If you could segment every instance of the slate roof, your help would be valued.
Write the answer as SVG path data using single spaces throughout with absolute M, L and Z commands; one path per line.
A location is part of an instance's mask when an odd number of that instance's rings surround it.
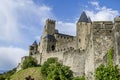
M 37 45 L 37 44 L 36 40 L 35 40 L 32 45 Z
M 92 22 L 90 17 L 88 17 L 88 22 Z
M 78 21 L 79 22 L 89 22 L 88 18 L 85 12 L 83 10 L 83 12 L 80 17 Z
M 51 39 L 52 38 L 53 40 L 54 36 L 52 35 L 48 34 L 44 36 L 44 38 L 48 38 Z

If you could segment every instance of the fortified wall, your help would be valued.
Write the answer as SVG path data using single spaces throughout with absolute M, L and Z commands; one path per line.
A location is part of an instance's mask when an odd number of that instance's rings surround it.
M 86 80 L 94 80 L 94 72 L 97 67 L 101 64 L 106 64 L 107 62 L 107 52 L 110 48 L 114 48 L 114 64 L 120 65 L 120 17 L 116 17 L 114 20 L 114 22 L 110 21 L 96 21 L 92 22 L 90 18 L 88 18 L 85 12 L 83 12 L 80 17 L 77 23 L 76 24 L 76 36 L 75 36 L 64 34 L 59 33 L 59 32 L 55 27 L 56 21 L 48 19 L 47 21 L 46 19 L 46 23 L 44 27 L 43 33 L 40 39 L 41 39 L 39 44 L 37 44 L 36 40 L 29 48 L 29 56 L 31 56 L 37 59 L 38 63 L 39 64 L 43 64 L 48 58 L 53 57 L 57 57 L 59 61 L 60 62 L 65 65 L 70 66 L 70 69 L 74 72 L 74 76 L 80 76 L 84 75 L 86 76 Z

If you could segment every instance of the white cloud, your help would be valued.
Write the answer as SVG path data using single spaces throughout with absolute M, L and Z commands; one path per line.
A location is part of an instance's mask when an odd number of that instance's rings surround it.
M 10 40 L 14 38 L 18 38 L 18 37 L 20 34 L 18 28 L 15 26 L 17 26 L 15 17 L 13 13 L 12 12 L 14 5 L 15 4 L 11 4 L 12 2 L 12 0 L 11 1 L 1 0 L 0 1 L 0 41 L 2 39 L 3 40 L 7 39 Z
M 0 70 L 6 70 L 11 69 L 18 65 L 18 64 L 21 60 L 21 56 L 22 57 L 26 55 L 28 55 L 28 51 L 21 48 L 16 47 L 12 47 L 11 46 L 7 47 L 0 47 Z
M 110 9 L 112 8 L 107 8 L 106 6 L 102 6 L 102 7 L 98 4 L 100 3 L 96 1 L 94 2 L 90 2 L 91 6 L 92 4 L 94 8 L 95 6 L 95 11 L 94 9 L 92 10 L 86 10 L 87 15 L 91 17 L 90 18 L 94 21 L 113 21 L 114 18 L 119 15 L 119 12 L 116 10 Z
M 93 1 L 89 3 L 92 4 L 94 6 L 99 6 L 99 2 L 95 1 Z
M 46 19 L 51 17 L 54 18 L 54 16 L 52 12 L 52 8 L 43 4 L 38 5 L 33 2 L 35 1 L 31 0 L 0 0 L 0 46 L 5 45 L 7 46 L 5 47 L 0 47 L 0 69 L 9 69 L 14 67 L 17 66 L 18 62 L 20 62 L 21 57 L 28 55 L 28 52 L 25 50 L 21 48 L 17 47 L 9 47 L 9 44 L 10 46 L 12 42 L 12 45 L 21 46 L 26 46 L 30 41 L 30 39 L 32 43 L 33 42 L 32 40 L 34 39 L 36 35 L 40 34 L 42 31 L 43 26 Z M 38 39 L 38 37 L 35 38 Z
M 57 26 L 56 30 L 57 28 L 61 34 L 62 33 L 72 35 L 76 35 L 76 24 L 75 23 L 71 23 L 67 22 L 58 21 L 56 25 Z
M 38 33 L 38 29 L 41 29 L 41 27 L 44 23 L 45 19 L 49 17 L 53 17 L 53 15 L 51 11 L 52 9 L 49 7 L 43 4 L 44 5 L 37 5 L 32 1 L 34 0 L 0 0 L 0 40 L 9 41 L 16 41 L 14 42 L 21 41 L 25 41 L 21 39 L 27 38 L 26 37 L 25 35 L 29 34 L 29 33 L 33 35 L 35 35 L 34 31 L 35 32 Z M 25 34 L 22 33 L 25 32 L 27 31 L 27 33 Z

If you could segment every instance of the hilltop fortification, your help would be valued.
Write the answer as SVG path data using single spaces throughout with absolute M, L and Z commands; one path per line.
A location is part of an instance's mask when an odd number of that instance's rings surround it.
M 29 56 L 31 56 L 37 59 L 38 63 L 39 64 L 43 64 L 48 58 L 53 57 L 57 57 L 59 61 L 65 65 L 70 66 L 73 71 L 75 76 L 80 76 L 84 74 L 85 74 L 87 80 L 94 80 L 94 72 L 97 67 L 101 64 L 106 64 L 107 62 L 106 57 L 107 59 L 107 50 L 108 50 L 113 47 L 114 49 L 114 64 L 119 65 L 120 63 L 120 17 L 115 18 L 114 21 L 115 22 L 109 21 L 96 21 L 92 22 L 90 18 L 89 19 L 84 11 L 76 24 L 76 36 L 75 36 L 64 34 L 59 33 L 59 31 L 55 29 L 56 25 L 56 21 L 48 19 L 45 24 L 42 36 L 39 44 L 37 44 L 36 40 L 29 48 Z

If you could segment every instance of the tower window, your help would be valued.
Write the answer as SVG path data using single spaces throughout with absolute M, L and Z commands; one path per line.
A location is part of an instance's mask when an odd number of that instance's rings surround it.
M 108 31 L 111 33 L 112 33 L 112 30 Z
M 81 42 L 81 39 L 79 39 L 79 42 Z
M 51 48 L 52 50 L 53 52 L 55 50 L 55 46 L 53 44 Z

